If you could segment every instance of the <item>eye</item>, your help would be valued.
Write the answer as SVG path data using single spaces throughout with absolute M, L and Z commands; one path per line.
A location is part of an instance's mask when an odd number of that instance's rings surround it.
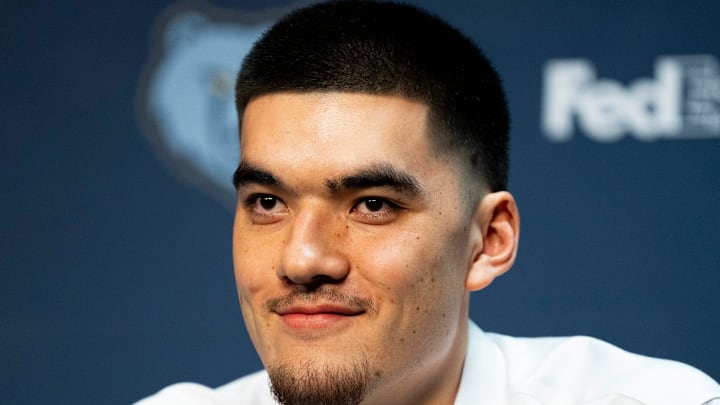
M 359 200 L 353 207 L 350 213 L 362 222 L 372 224 L 384 224 L 390 222 L 395 219 L 398 213 L 401 208 L 396 204 L 386 199 L 379 197 L 369 197 Z
M 364 201 L 364 205 L 367 210 L 371 212 L 376 212 L 381 211 L 386 204 L 387 203 L 383 200 L 378 198 L 369 198 Z
M 276 222 L 286 215 L 288 211 L 287 207 L 281 199 L 275 196 L 267 194 L 256 194 L 248 197 L 245 201 L 245 205 L 247 208 L 252 222 L 259 224 L 268 224 Z
M 257 204 L 264 210 L 269 211 L 273 210 L 277 205 L 278 207 L 278 199 L 272 196 L 261 196 L 257 197 Z

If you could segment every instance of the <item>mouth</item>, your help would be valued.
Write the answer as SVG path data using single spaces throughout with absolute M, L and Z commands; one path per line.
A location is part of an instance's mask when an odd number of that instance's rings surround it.
M 293 291 L 288 294 L 268 299 L 265 304 L 267 310 L 279 319 L 281 328 L 286 333 L 297 338 L 304 339 L 319 338 L 325 336 L 335 336 L 343 330 L 354 325 L 367 314 L 373 314 L 377 311 L 372 301 L 358 294 L 326 288 L 321 288 L 311 293 L 300 291 Z
M 291 330 L 296 331 L 305 331 L 322 330 L 340 326 L 361 315 L 366 312 L 359 309 L 340 305 L 328 304 L 317 304 L 315 305 L 295 305 L 284 308 L 280 308 L 274 312 L 281 317 L 285 326 Z

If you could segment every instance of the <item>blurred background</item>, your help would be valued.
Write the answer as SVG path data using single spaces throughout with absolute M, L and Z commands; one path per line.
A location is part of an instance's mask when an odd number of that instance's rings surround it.
M 245 51 L 268 24 L 298 3 L 259 1 L 174 3 L 170 1 L 116 2 L 1 1 L 0 6 L 0 222 L 0 404 L 129 404 L 173 382 L 193 381 L 216 386 L 262 367 L 245 332 L 235 294 L 231 257 L 232 193 L 230 179 L 239 152 L 232 103 L 233 79 Z M 521 250 L 516 267 L 488 288 L 473 295 L 472 316 L 484 329 L 515 335 L 594 335 L 631 351 L 684 361 L 719 379 L 720 285 L 720 37 L 716 34 L 720 3 L 714 1 L 578 2 L 569 0 L 531 1 L 416 1 L 411 2 L 436 13 L 461 29 L 484 49 L 504 78 L 513 116 L 511 189 L 519 202 L 522 218 Z

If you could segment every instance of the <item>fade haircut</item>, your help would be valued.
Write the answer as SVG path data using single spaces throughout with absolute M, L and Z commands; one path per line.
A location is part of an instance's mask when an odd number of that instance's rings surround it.
M 465 177 L 489 191 L 497 191 L 506 189 L 508 166 L 509 114 L 500 79 L 486 57 L 467 37 L 437 17 L 410 5 L 364 1 L 334 1 L 296 10 L 280 20 L 262 36 L 244 60 L 236 85 L 236 104 L 240 121 L 247 105 L 253 98 L 270 93 L 334 91 L 403 96 L 426 104 L 429 108 L 429 132 L 433 148 L 459 163 Z

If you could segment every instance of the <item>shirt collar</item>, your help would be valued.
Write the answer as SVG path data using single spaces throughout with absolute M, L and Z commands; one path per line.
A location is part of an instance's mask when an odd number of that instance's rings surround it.
M 503 354 L 497 346 L 473 321 L 469 321 L 468 336 L 468 346 L 459 387 L 455 401 L 455 405 L 490 405 L 506 403 L 506 389 L 507 385 L 506 368 Z

